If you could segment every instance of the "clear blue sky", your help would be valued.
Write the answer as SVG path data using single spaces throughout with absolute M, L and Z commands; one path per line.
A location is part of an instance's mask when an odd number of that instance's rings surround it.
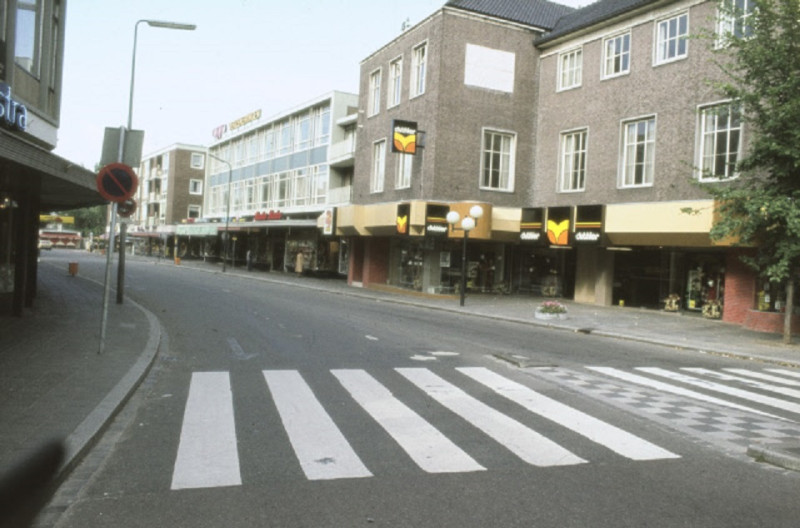
M 145 130 L 144 154 L 178 143 L 209 145 L 212 129 L 260 108 L 267 118 L 334 90 L 358 92 L 359 63 L 371 53 L 397 37 L 406 18 L 414 25 L 439 9 L 446 0 L 139 0 L 69 0 L 67 6 L 64 79 L 60 130 L 56 154 L 92 170 L 100 158 L 104 128 L 124 125 L 127 119 L 134 27 L 137 20 L 148 19 L 197 24 L 196 31 L 178 31 L 139 24 L 132 128 Z M 587 5 L 591 0 L 559 0 L 564 5 Z

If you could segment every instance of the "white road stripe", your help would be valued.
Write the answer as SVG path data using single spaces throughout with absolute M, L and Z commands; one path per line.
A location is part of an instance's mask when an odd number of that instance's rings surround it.
M 363 407 L 409 455 L 420 468 L 429 473 L 450 473 L 486 470 L 467 454 L 421 417 L 393 396 L 391 392 L 363 370 L 332 370 L 333 374 L 350 393 L 357 403 Z
M 729 368 L 723 370 L 744 376 L 755 378 L 780 384 L 791 386 L 800 387 L 800 381 L 791 380 L 786 378 L 762 373 L 763 372 L 752 371 L 744 369 L 739 369 Z
M 199 372 L 192 375 L 177 455 L 174 467 L 171 489 L 203 488 L 241 485 L 241 480 L 236 437 L 230 380 L 227 372 Z
M 485 368 L 458 368 L 457 370 L 490 388 L 499 394 L 515 402 L 532 412 L 544 417 L 612 450 L 625 457 L 635 460 L 649 460 L 675 458 L 680 458 L 680 456 L 663 449 L 634 435 L 534 391 L 523 385 L 501 376 Z
M 770 372 L 777 373 L 782 375 L 796 378 L 800 378 L 800 372 L 787 370 L 783 369 L 764 369 Z
M 736 409 L 774 418 L 780 418 L 774 415 L 708 395 L 635 374 L 609 367 L 587 367 L 587 369 L 612 377 L 625 381 L 652 388 L 665 392 Z
M 360 478 L 372 476 L 353 450 L 350 445 L 297 371 L 262 371 L 300 465 L 309 480 L 324 480 L 350 478 Z
M 442 405 L 463 418 L 514 453 L 527 463 L 539 466 L 554 466 L 580 464 L 586 461 L 518 422 L 477 400 L 428 370 L 419 368 L 397 368 L 399 373 Z
M 784 387 L 779 387 L 761 382 L 757 380 L 746 377 L 733 375 L 723 372 L 719 372 L 707 369 L 697 368 L 684 368 L 680 370 L 713 377 L 725 381 L 735 381 L 743 383 L 754 388 L 770 392 L 773 392 L 794 398 L 800 399 L 800 391 Z
M 652 368 L 642 367 L 637 370 L 658 376 L 707 389 L 765 405 L 781 409 L 800 414 L 800 405 L 788 402 L 767 396 L 707 381 L 658 368 Z

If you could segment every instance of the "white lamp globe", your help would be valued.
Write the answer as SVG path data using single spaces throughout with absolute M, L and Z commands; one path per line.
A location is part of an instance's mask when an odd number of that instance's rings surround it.
M 477 220 L 481 218 L 483 214 L 483 210 L 481 206 L 479 205 L 475 205 L 471 207 L 470 212 L 470 216 Z
M 462 227 L 463 230 L 468 231 L 472 230 L 475 226 L 475 219 L 472 219 L 474 218 L 468 216 L 468 217 L 463 218 L 461 223 Z
M 452 210 L 448 212 L 446 216 L 446 220 L 449 224 L 453 225 L 457 224 L 460 219 L 460 214 L 456 211 L 452 211 Z

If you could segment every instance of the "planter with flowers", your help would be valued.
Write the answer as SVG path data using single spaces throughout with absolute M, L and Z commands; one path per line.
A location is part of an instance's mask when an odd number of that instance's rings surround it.
M 551 301 L 547 300 L 538 305 L 534 313 L 534 318 L 544 320 L 563 319 L 567 319 L 567 307 L 558 301 Z

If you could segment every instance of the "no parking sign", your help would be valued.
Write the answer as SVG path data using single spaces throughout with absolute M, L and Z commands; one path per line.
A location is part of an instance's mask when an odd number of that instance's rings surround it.
M 112 163 L 103 167 L 98 173 L 96 181 L 98 191 L 104 198 L 110 201 L 120 203 L 124 202 L 133 196 L 138 186 L 138 178 L 132 168 L 127 165 L 120 163 Z

